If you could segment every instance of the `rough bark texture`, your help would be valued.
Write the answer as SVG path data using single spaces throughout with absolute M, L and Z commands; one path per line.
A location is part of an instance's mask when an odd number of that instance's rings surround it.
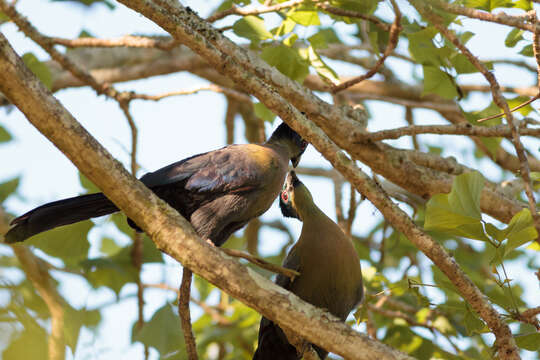
M 359 124 L 365 117 L 354 109 L 346 107 L 342 108 L 326 103 L 249 52 L 233 43 L 192 12 L 176 2 L 168 0 L 119 0 L 121 2 L 154 21 L 178 40 L 200 55 L 219 71 L 230 78 L 247 91 L 255 96 L 312 144 L 338 171 L 379 209 L 387 221 L 409 238 L 450 280 L 456 287 L 462 296 L 486 323 L 496 338 L 496 344 L 501 354 L 517 354 L 518 350 L 509 328 L 488 300 L 441 246 L 414 224 L 407 214 L 394 204 L 375 182 L 357 167 L 342 149 L 349 150 L 351 142 L 343 140 L 350 134 L 358 130 Z
M 73 163 L 152 238 L 158 248 L 230 294 L 284 327 L 292 328 L 306 339 L 348 359 L 406 359 L 410 357 L 356 332 L 328 313 L 314 307 L 225 255 L 218 249 L 210 246 L 198 238 L 190 224 L 175 211 L 138 181 L 94 139 L 28 70 L 4 37 L 0 34 L 0 89 L 8 99 L 20 109 L 31 123 L 57 146 Z

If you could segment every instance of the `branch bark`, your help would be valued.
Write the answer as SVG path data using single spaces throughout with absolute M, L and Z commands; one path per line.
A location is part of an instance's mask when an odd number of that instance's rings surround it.
M 406 355 L 356 332 L 331 315 L 305 302 L 207 244 L 198 237 L 189 223 L 136 179 L 95 140 L 50 93 L 25 66 L 4 37 L 0 33 L 0 89 L 8 99 L 20 109 L 34 126 L 54 143 L 65 155 L 121 209 L 147 233 L 161 250 L 260 313 L 285 327 L 293 328 L 304 338 L 348 359 L 411 359 Z
M 339 171 L 364 195 L 376 206 L 391 224 L 405 235 L 438 266 L 457 288 L 463 297 L 487 324 L 496 337 L 497 346 L 502 353 L 519 356 L 510 329 L 486 298 L 443 248 L 413 223 L 406 213 L 393 203 L 373 180 L 357 167 L 354 163 L 326 134 L 342 134 L 358 128 L 358 122 L 364 116 L 348 109 L 334 107 L 318 98 L 259 59 L 230 41 L 204 21 L 178 3 L 170 0 L 119 0 L 124 4 L 155 22 L 168 32 L 176 39 L 192 49 L 220 71 L 255 96 L 312 144 Z M 345 146 L 342 136 L 340 146 Z

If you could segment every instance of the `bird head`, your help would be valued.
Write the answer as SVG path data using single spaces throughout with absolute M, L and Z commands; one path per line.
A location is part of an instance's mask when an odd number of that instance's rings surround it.
M 300 160 L 301 156 L 305 150 L 308 144 L 305 140 L 285 123 L 281 123 L 276 129 L 268 141 L 272 143 L 279 143 L 287 148 L 289 152 L 289 156 L 293 167 L 297 166 Z
M 309 191 L 305 185 L 300 181 L 296 175 L 295 171 L 290 171 L 287 176 L 284 186 L 280 194 L 280 206 L 283 216 L 288 217 L 293 217 L 302 220 L 301 215 L 306 205 L 313 204 L 313 200 Z

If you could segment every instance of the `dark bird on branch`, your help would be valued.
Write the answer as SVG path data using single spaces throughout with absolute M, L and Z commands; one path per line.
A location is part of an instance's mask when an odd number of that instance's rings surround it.
M 232 233 L 241 228 L 250 220 L 261 215 L 269 208 L 280 191 L 287 171 L 289 159 L 295 168 L 308 144 L 286 124 L 282 123 L 264 144 L 230 145 L 220 149 L 190 157 L 143 176 L 140 181 L 187 219 L 189 220 L 200 237 L 211 240 L 216 246 L 222 245 Z M 49 203 L 36 208 L 13 220 L 14 227 L 9 230 L 5 237 L 7 243 L 20 242 L 36 234 L 61 226 L 120 211 L 102 192 L 70 198 Z M 128 219 L 128 223 L 134 228 L 140 230 L 134 222 Z
M 293 279 L 279 274 L 276 279 L 276 284 L 290 291 L 306 301 L 329 312 L 344 321 L 348 315 L 360 302 L 363 296 L 362 276 L 359 259 L 351 241 L 343 232 L 340 227 L 321 211 L 315 204 L 309 191 L 297 177 L 294 171 L 290 171 L 280 196 L 280 207 L 284 216 L 297 218 L 303 222 L 300 238 L 291 249 L 283 263 L 284 267 L 298 271 L 301 274 Z M 263 317 L 260 324 L 258 343 L 258 347 L 253 357 L 254 360 L 299 360 L 303 357 L 289 341 L 280 327 L 268 319 Z M 322 360 L 328 355 L 327 351 L 315 345 L 310 344 Z

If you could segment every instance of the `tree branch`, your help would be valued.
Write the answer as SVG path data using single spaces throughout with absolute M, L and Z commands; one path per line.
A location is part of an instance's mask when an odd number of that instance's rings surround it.
M 198 360 L 196 345 L 196 343 L 192 329 L 190 309 L 189 305 L 190 299 L 192 278 L 192 274 L 191 270 L 184 266 L 183 268 L 181 284 L 178 293 L 178 309 L 182 327 L 188 358 L 190 360 Z
M 354 120 L 355 113 L 330 106 L 314 96 L 257 58 L 223 37 L 221 33 L 212 28 L 205 22 L 176 2 L 165 0 L 119 0 L 124 4 L 146 16 L 166 30 L 174 37 L 199 54 L 219 70 L 256 97 L 306 139 L 365 196 L 375 205 L 392 225 L 403 233 L 440 268 L 456 287 L 464 298 L 488 325 L 495 336 L 500 350 L 510 354 L 518 352 L 508 325 L 504 323 L 500 315 L 444 249 L 414 224 L 410 218 L 382 192 L 375 182 L 356 166 L 353 161 L 324 133 L 335 134 L 357 128 L 358 122 Z M 314 124 L 307 120 L 304 113 Z M 323 107 L 329 111 L 322 112 Z
M 405 359 L 409 357 L 354 331 L 333 316 L 301 300 L 294 295 L 226 256 L 200 239 L 186 220 L 132 176 L 84 129 L 35 77 L 13 50 L 5 38 L 0 33 L 0 91 L 25 114 L 28 120 L 46 136 L 93 182 L 121 209 L 147 233 L 161 250 L 230 294 L 279 324 L 296 330 L 303 337 L 335 353 L 351 359 Z

